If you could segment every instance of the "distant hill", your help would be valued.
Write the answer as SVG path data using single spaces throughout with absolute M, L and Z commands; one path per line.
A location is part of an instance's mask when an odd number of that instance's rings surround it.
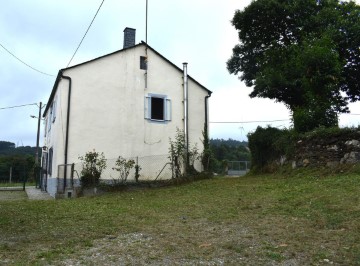
M 36 149 L 36 147 L 24 146 L 16 147 L 14 143 L 6 141 L 0 141 L 0 156 L 20 155 L 35 155 Z
M 233 147 L 237 147 L 241 146 L 248 147 L 248 142 L 244 141 L 240 141 L 229 138 L 228 140 L 220 139 L 211 139 L 210 141 L 210 145 L 215 146 L 228 145 L 226 146 Z

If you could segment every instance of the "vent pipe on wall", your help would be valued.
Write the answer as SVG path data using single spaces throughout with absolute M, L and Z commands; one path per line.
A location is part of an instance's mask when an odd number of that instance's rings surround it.
M 189 150 L 189 139 L 188 120 L 188 83 L 187 64 L 189 63 L 184 62 L 183 65 L 183 77 L 184 97 L 184 101 L 183 99 L 184 105 L 184 135 L 185 139 L 186 155 L 186 162 L 185 171 L 186 171 L 189 165 L 189 160 L 188 156 Z

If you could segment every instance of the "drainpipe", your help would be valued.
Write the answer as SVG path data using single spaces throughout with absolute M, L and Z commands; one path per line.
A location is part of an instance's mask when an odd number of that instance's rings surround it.
M 68 159 L 67 161 L 68 149 L 69 130 L 70 112 L 70 106 L 71 94 L 72 82 L 71 78 L 67 76 L 63 76 L 63 74 L 61 74 L 61 78 L 68 80 L 69 82 L 68 100 L 67 107 L 67 115 L 66 128 L 65 147 L 64 160 L 64 164 L 67 165 Z M 66 187 L 67 172 L 65 168 L 64 175 L 64 192 Z
M 205 97 L 205 122 L 207 129 L 208 127 L 208 100 L 211 96 L 211 92 L 208 92 L 210 93 L 206 96 Z
M 186 160 L 185 175 L 189 164 L 189 160 L 188 156 L 189 152 L 189 139 L 188 120 L 188 84 L 187 65 L 189 63 L 184 62 L 183 65 L 183 69 L 184 95 L 184 135 L 185 139 L 186 155 Z

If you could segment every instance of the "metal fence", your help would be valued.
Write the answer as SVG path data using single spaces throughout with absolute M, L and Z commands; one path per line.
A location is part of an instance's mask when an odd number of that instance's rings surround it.
M 126 160 L 134 160 L 135 164 L 139 167 L 138 175 L 139 173 L 138 181 L 159 180 L 163 180 L 172 178 L 172 169 L 171 164 L 169 160 L 168 155 L 153 155 L 155 156 L 135 157 L 127 157 Z M 101 175 L 101 180 L 105 182 L 109 181 L 121 181 L 120 173 L 115 169 L 117 157 L 112 159 L 106 159 L 106 167 Z M 81 172 L 83 166 L 81 162 L 74 165 L 75 178 L 80 178 Z M 134 166 L 130 171 L 128 176 L 127 181 L 131 182 L 135 182 L 136 178 L 136 171 Z
M 167 155 L 153 155 L 155 156 L 136 157 L 126 158 L 126 160 L 134 160 L 134 166 L 130 169 L 126 182 L 136 182 L 136 174 L 138 174 L 138 181 L 145 181 L 164 180 L 173 178 L 174 176 L 172 165 Z M 48 189 L 53 194 L 64 194 L 73 193 L 76 187 L 80 186 L 80 182 L 81 172 L 83 168 L 83 163 L 75 163 L 77 164 L 59 165 L 58 168 L 58 174 L 56 179 L 56 183 L 48 184 Z M 107 183 L 123 183 L 124 181 L 120 175 L 119 171 L 116 170 L 116 158 L 106 160 L 106 167 L 102 172 L 100 179 L 100 182 Z M 201 165 L 200 161 L 196 161 L 195 166 L 198 170 L 201 170 Z M 138 168 L 138 172 L 136 172 L 135 164 Z M 71 195 L 67 196 L 71 198 Z M 55 191 L 51 190 L 55 189 Z
M 229 175 L 236 176 L 240 176 L 244 175 L 250 171 L 250 162 L 248 161 L 229 161 L 228 164 L 228 169 L 227 174 Z
M 0 173 L 0 190 L 25 190 L 25 185 L 28 179 L 28 174 L 27 170 L 25 166 L 18 168 L 20 167 L 14 168 L 10 167 L 8 172 L 2 171 Z

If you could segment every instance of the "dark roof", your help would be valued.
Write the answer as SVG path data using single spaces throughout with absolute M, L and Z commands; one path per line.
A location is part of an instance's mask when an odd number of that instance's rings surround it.
M 57 77 L 54 84 L 53 88 L 46 106 L 43 115 L 44 118 L 46 114 L 51 105 L 51 103 L 53 100 L 58 85 L 61 79 L 62 73 L 66 70 L 72 69 L 92 62 L 121 52 L 140 46 L 145 45 L 147 45 L 148 50 L 149 49 L 176 68 L 177 69 L 182 72 L 183 70 L 177 66 L 169 60 L 154 49 L 142 41 L 142 42 L 134 46 L 126 48 L 107 54 L 79 64 L 59 70 Z M 209 95 L 213 92 L 209 90 L 189 75 L 188 76 L 189 80 L 190 79 L 202 88 L 207 91 Z

